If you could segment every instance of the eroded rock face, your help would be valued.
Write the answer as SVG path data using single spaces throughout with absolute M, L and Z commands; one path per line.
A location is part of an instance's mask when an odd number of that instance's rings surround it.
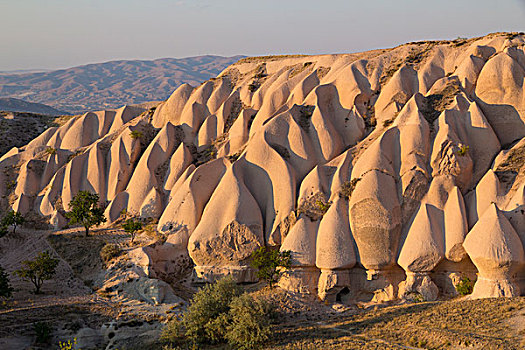
M 466 250 L 479 272 L 478 280 L 474 286 L 473 297 L 512 297 L 521 295 L 520 287 L 517 282 L 522 278 L 521 274 L 525 265 L 525 255 L 522 243 L 518 235 L 510 223 L 495 204 L 491 204 L 467 236 L 464 245 Z
M 249 256 L 260 246 L 275 246 L 292 251 L 293 265 L 279 285 L 293 291 L 316 293 L 327 299 L 341 298 L 342 294 L 365 300 L 385 301 L 418 293 L 426 299 L 435 299 L 439 293 L 449 293 L 464 273 L 471 277 L 476 267 L 480 274 L 473 296 L 516 295 L 525 291 L 522 253 L 525 240 L 525 152 L 524 35 L 494 34 L 462 43 L 430 42 L 426 45 L 407 44 L 384 52 L 367 52 L 359 54 L 247 59 L 228 67 L 219 76 L 195 88 L 184 84 L 153 112 L 127 107 L 114 111 L 91 112 L 71 119 L 61 127 L 50 129 L 23 148 L 12 150 L 0 159 L 0 192 L 4 207 L 41 215 L 58 228 L 65 224 L 64 214 L 72 197 L 80 190 L 96 191 L 105 205 L 109 225 L 119 219 L 123 212 L 159 220 L 158 231 L 167 236 L 171 246 L 146 247 L 136 253 L 143 273 L 177 274 L 178 260 L 191 259 L 198 279 L 206 282 L 231 273 L 241 282 L 255 281 L 255 272 L 249 265 Z

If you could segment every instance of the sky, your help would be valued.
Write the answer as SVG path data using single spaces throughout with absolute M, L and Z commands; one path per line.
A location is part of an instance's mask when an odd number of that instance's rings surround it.
M 0 0 L 0 71 L 27 69 L 55 69 L 119 59 L 151 59 L 169 57 L 185 57 L 209 54 L 228 56 L 239 55 L 347 53 L 395 46 L 409 41 L 479 36 L 498 31 L 525 31 L 525 0 L 445 0 L 433 1 L 411 0 L 256 0 Z

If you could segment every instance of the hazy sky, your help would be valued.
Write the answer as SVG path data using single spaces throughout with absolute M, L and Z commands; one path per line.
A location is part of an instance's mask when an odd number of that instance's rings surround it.
M 254 55 L 294 53 L 328 53 L 351 52 L 394 46 L 408 41 L 478 36 L 497 31 L 525 31 L 525 0 L 439 0 L 435 1 L 413 0 L 368 0 L 364 1 L 344 0 L 94 0 L 0 0 L 0 70 L 47 68 L 59 68 L 118 59 L 148 59 L 166 57 L 185 57 L 205 54 L 232 55 L 240 54 Z

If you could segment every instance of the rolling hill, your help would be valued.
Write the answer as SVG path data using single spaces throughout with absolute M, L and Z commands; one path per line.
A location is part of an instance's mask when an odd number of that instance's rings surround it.
M 29 102 L 46 104 L 56 109 L 65 111 L 72 114 L 79 114 L 89 110 L 118 108 L 126 104 L 136 104 L 167 99 L 172 91 L 182 84 L 187 83 L 195 86 L 210 78 L 214 77 L 226 67 L 245 56 L 224 57 L 207 55 L 180 59 L 168 58 L 153 60 L 124 60 L 85 65 L 61 70 L 31 73 L 18 73 L 10 74 L 3 72 L 0 76 L 0 96 L 22 99 Z
M 12 98 L 0 98 L 0 111 L 14 112 L 39 114 L 46 115 L 53 115 L 55 116 L 67 114 L 66 112 L 60 111 L 52 107 L 45 105 L 46 104 L 28 102 L 20 99 Z

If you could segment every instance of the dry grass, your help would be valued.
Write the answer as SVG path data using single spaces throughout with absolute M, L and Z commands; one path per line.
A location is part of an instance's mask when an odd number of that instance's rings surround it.
M 265 348 L 274 350 L 281 349 L 400 349 L 412 347 L 428 349 L 522 349 L 524 345 L 522 330 L 510 327 L 508 320 L 525 313 L 525 297 L 510 299 L 489 299 L 469 301 L 452 301 L 421 303 L 389 307 L 366 311 L 362 310 L 353 315 L 334 317 L 330 319 L 311 320 L 291 322 L 278 328 L 275 334 L 274 343 Z

